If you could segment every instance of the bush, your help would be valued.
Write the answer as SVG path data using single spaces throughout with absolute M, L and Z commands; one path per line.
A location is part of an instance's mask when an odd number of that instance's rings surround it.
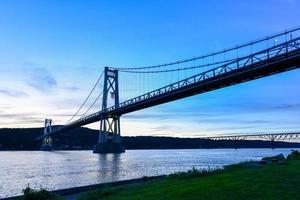
M 292 150 L 292 151 L 287 157 L 288 160 L 300 160 L 300 152 L 296 150 Z
M 31 189 L 29 186 L 23 190 L 23 195 L 22 199 L 25 200 L 63 200 L 63 198 L 59 197 L 59 196 L 44 189 L 36 190 Z
M 194 166 L 192 169 L 185 172 L 177 172 L 169 175 L 166 177 L 172 179 L 176 178 L 180 178 L 193 177 L 201 177 L 210 175 L 215 174 L 217 174 L 223 171 L 222 169 L 216 168 L 200 169 L 202 170 L 196 169 Z

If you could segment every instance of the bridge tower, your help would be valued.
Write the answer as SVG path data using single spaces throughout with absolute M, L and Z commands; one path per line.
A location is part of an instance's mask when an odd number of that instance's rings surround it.
M 52 129 L 52 120 L 50 119 L 45 119 L 44 128 L 44 134 L 43 132 L 44 136 L 43 141 L 41 148 L 41 150 L 46 151 L 51 151 L 53 147 L 52 144 L 52 137 L 47 135 L 50 133 L 51 133 Z
M 106 114 L 100 120 L 100 129 L 98 143 L 94 145 L 93 152 L 96 153 L 121 153 L 126 151 L 121 141 L 120 130 L 120 115 L 116 115 Z M 118 70 L 112 70 L 105 66 L 104 77 L 103 97 L 102 104 L 102 109 L 103 111 L 107 109 L 107 102 L 109 95 L 114 101 L 114 105 L 117 109 L 119 105 L 119 99 L 118 76 Z

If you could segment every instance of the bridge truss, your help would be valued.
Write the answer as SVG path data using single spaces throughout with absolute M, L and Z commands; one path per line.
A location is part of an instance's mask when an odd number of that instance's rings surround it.
M 290 70 L 295 69 L 300 67 L 300 37 L 288 41 L 269 48 L 235 60 L 224 64 L 220 66 L 201 73 L 144 94 L 120 103 L 117 107 L 115 106 L 108 107 L 108 108 L 84 117 L 66 125 L 58 131 L 61 131 L 81 126 L 98 121 L 105 114 L 116 114 L 121 115 L 138 110 L 150 107 L 179 99 L 214 90 L 252 80 L 275 74 Z
M 217 140 L 266 140 L 275 141 L 294 140 L 300 140 L 300 132 L 291 132 L 289 133 L 263 133 L 244 135 L 246 134 L 240 135 L 231 135 L 223 136 L 207 137 L 204 139 Z
M 160 65 L 156 65 L 144 67 L 115 67 L 105 68 L 105 73 L 109 73 L 114 76 L 105 75 L 104 82 L 104 88 L 93 103 L 84 114 L 79 117 L 79 119 L 73 120 L 77 115 L 100 81 L 102 74 L 91 91 L 87 98 L 70 120 L 64 125 L 52 130 L 47 136 L 99 121 L 103 124 L 108 118 L 117 119 L 115 123 L 107 123 L 111 129 L 117 125 L 116 129 L 120 131 L 119 118 L 120 116 L 128 113 L 154 106 L 191 96 L 215 90 L 237 84 L 249 81 L 295 69 L 300 68 L 300 28 L 296 28 L 287 31 L 231 48 L 198 57 Z M 179 72 L 192 71 L 194 74 L 180 80 L 174 82 L 172 77 L 170 83 L 160 87 L 124 100 L 119 103 L 119 85 L 113 85 L 120 81 L 118 78 L 120 73 L 134 75 L 155 75 L 160 74 L 164 77 L 169 73 L 177 73 L 180 78 Z M 273 141 L 280 138 L 283 139 L 294 138 L 298 134 L 286 135 L 282 134 L 274 135 L 269 134 L 256 137 L 264 138 L 273 137 Z M 87 114 L 99 98 L 103 96 L 101 110 L 90 114 Z M 112 87 L 111 95 L 118 95 L 112 106 L 107 106 L 107 97 L 109 94 L 109 89 L 107 89 L 107 84 Z M 227 136 L 223 138 L 238 140 L 242 138 L 254 138 L 254 135 L 241 136 Z M 138 82 L 135 86 L 145 85 Z M 126 85 L 133 79 L 127 79 Z M 101 130 L 106 128 L 101 124 Z M 281 42 L 276 43 L 280 37 Z M 225 60 L 225 56 L 230 57 Z M 221 138 L 220 136 L 213 139 Z M 270 45 L 270 41 L 274 42 Z M 197 60 L 198 64 L 194 64 Z M 215 60 L 216 57 L 220 59 Z
M 287 133 L 263 133 L 251 134 L 233 135 L 221 136 L 207 137 L 203 139 L 205 139 L 215 141 L 234 141 L 235 145 L 235 148 L 237 148 L 237 142 L 242 140 L 246 140 L 250 141 L 253 140 L 257 140 L 270 141 L 273 149 L 275 146 L 274 142 L 277 141 L 282 141 L 299 140 L 300 142 L 300 132 L 289 132 Z

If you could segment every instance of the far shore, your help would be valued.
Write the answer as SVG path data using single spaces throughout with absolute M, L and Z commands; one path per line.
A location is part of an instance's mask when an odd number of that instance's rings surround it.
M 278 147 L 274 148 L 268 147 L 243 147 L 237 148 L 229 147 L 211 148 L 158 148 L 140 149 L 126 149 L 126 151 L 137 150 L 175 150 L 199 150 L 204 149 L 202 150 L 225 149 L 233 149 L 237 150 L 242 149 L 300 149 L 300 145 L 299 147 L 295 147 L 291 146 L 292 147 Z M 94 151 L 91 149 L 54 149 L 51 151 L 45 151 L 38 149 L 34 149 L 24 150 L 16 149 L 8 150 L 10 149 L 1 150 L 0 148 L 0 152 L 19 151 L 35 151 L 46 152 L 65 151 Z

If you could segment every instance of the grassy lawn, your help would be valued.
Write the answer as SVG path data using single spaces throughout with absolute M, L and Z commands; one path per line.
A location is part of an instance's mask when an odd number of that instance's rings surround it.
M 129 200 L 139 199 L 148 200 L 169 200 L 186 199 L 190 200 L 209 199 L 226 199 L 230 200 L 263 199 L 300 200 L 300 160 L 290 161 L 286 164 L 272 164 L 261 167 L 243 168 L 238 167 L 229 169 L 207 176 L 188 175 L 180 176 L 180 175 L 159 180 L 154 180 L 146 182 L 96 190 L 83 194 L 79 198 L 79 200 L 94 200 L 103 199 L 108 200 L 112 199 Z

